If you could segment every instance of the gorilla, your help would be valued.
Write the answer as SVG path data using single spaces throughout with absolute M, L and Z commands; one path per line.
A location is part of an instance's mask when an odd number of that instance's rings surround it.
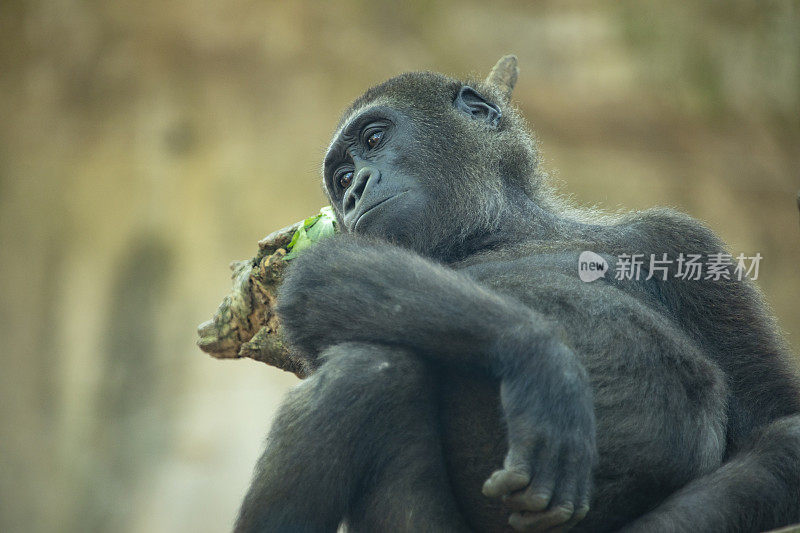
M 431 72 L 402 74 L 368 90 L 345 111 L 324 159 L 323 182 L 341 231 L 295 258 L 280 291 L 278 309 L 287 342 L 295 352 L 315 361 L 319 369 L 289 392 L 278 413 L 236 524 L 236 531 L 292 532 L 347 531 L 363 532 L 562 531 L 758 531 L 800 521 L 800 382 L 790 354 L 757 288 L 726 266 L 717 277 L 682 278 L 675 261 L 659 273 L 646 261 L 639 277 L 614 276 L 624 253 L 675 259 L 682 254 L 728 254 L 722 241 L 698 221 L 668 208 L 612 216 L 571 206 L 549 186 L 530 132 L 509 99 L 517 74 L 515 57 L 505 56 L 486 80 L 461 81 Z M 608 264 L 608 272 L 590 284 L 579 278 L 579 255 L 587 250 Z

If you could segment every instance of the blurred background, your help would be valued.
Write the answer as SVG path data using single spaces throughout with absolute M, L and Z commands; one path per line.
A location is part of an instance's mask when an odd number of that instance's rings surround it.
M 340 111 L 365 88 L 402 71 L 428 69 L 459 76 L 484 75 L 503 53 L 517 53 L 522 73 L 514 96 L 541 140 L 545 165 L 576 202 L 612 209 L 672 205 L 702 219 L 723 236 L 735 253 L 762 254 L 759 282 L 797 354 L 800 343 L 800 229 L 794 195 L 800 186 L 800 3 L 793 1 L 656 2 L 650 1 L 491 3 L 469 1 L 417 2 L 264 2 L 237 0 L 212 2 L 5 0 L 0 3 L 0 299 L 0 531 L 218 532 L 230 529 L 279 399 L 296 378 L 253 361 L 215 361 L 195 347 L 195 325 L 210 318 L 230 286 L 228 262 L 254 256 L 257 240 L 273 230 L 314 213 L 324 204 L 317 169 Z

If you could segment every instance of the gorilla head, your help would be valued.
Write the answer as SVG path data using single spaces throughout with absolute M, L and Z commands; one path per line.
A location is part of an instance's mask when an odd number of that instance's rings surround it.
M 508 101 L 515 77 L 504 84 L 491 75 L 486 81 L 466 83 L 435 73 L 409 73 L 395 77 L 367 91 L 345 111 L 325 157 L 323 170 L 325 190 L 345 231 L 384 238 L 429 256 L 453 258 L 497 239 L 506 226 L 519 225 L 521 205 L 527 200 L 535 199 L 541 180 L 537 170 L 534 144 L 523 120 Z M 506 56 L 497 65 L 516 70 L 516 59 Z

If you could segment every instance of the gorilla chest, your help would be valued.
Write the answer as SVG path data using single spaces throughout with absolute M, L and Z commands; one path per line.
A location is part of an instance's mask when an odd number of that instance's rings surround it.
M 508 512 L 499 502 L 487 498 L 481 493 L 482 485 L 493 471 L 501 467 L 507 449 L 506 436 L 499 399 L 499 382 L 477 375 L 454 371 L 445 371 L 442 377 L 441 388 L 441 413 L 444 455 L 455 497 L 462 512 L 472 527 L 481 531 L 510 531 L 507 524 Z

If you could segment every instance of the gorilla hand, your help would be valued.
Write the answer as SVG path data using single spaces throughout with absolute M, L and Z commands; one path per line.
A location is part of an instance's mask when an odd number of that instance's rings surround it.
M 584 518 L 589 510 L 592 470 L 597 461 L 593 405 L 583 368 L 579 365 L 570 363 L 576 359 L 569 349 L 559 342 L 552 342 L 550 347 L 540 345 L 540 350 L 555 356 L 549 357 L 520 358 L 516 375 L 538 375 L 537 391 L 530 390 L 530 381 L 521 379 L 504 379 L 501 385 L 501 399 L 507 421 L 509 450 L 504 461 L 504 468 L 494 472 L 483 486 L 484 496 L 501 498 L 512 511 L 509 523 L 516 531 L 545 531 L 554 528 L 565 531 Z

